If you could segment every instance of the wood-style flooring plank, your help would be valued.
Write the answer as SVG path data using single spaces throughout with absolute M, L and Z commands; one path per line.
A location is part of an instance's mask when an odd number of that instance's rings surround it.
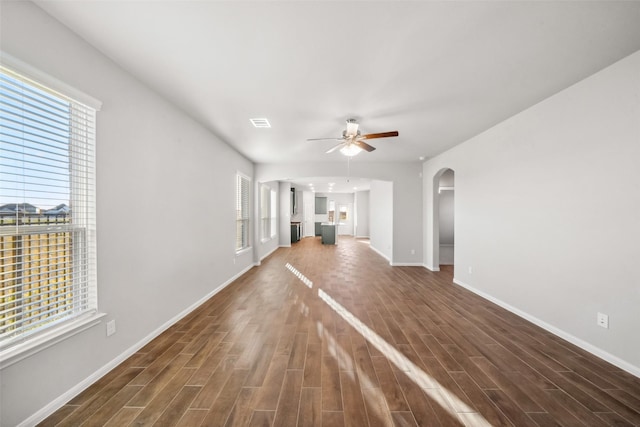
M 389 410 L 396 412 L 405 412 L 410 410 L 402 390 L 395 377 L 387 359 L 383 357 L 374 357 L 372 361 L 379 381 L 380 387 L 385 397 Z
M 265 411 L 275 411 L 277 406 L 282 384 L 284 380 L 289 359 L 289 355 L 281 355 L 279 356 L 274 356 L 267 373 L 262 387 L 260 387 L 256 393 L 254 407 L 255 409 Z
M 128 426 L 139 414 L 143 409 L 143 408 L 124 407 L 115 414 L 105 425 L 105 427 L 117 427 Z
M 202 422 L 202 426 L 213 427 L 220 427 L 224 426 L 241 392 L 244 383 L 248 374 L 248 370 L 242 370 L 234 369 L 227 381 L 221 389 L 219 394 Z
M 208 411 L 201 409 L 187 409 L 181 418 L 176 425 L 176 427 L 187 427 L 200 426 L 202 422 Z
M 124 387 L 99 409 L 91 415 L 90 419 L 83 423 L 83 426 L 88 427 L 99 427 L 104 425 L 112 418 L 114 413 L 116 413 L 125 406 L 126 403 L 143 388 L 143 386 L 135 385 L 128 385 Z
M 182 368 L 169 382 L 163 390 L 163 392 L 158 394 L 151 400 L 134 420 L 131 424 L 133 426 L 151 425 L 160 417 L 167 407 L 179 393 L 190 377 L 193 373 L 194 369 L 190 368 Z
M 195 398 L 190 407 L 194 409 L 210 409 L 220 393 L 224 385 L 233 373 L 237 359 L 235 356 L 228 356 L 217 368 L 208 380 L 202 387 L 197 397 Z
M 322 404 L 321 387 L 303 387 L 300 398 L 300 404 L 297 425 L 300 427 L 322 427 Z
M 249 425 L 249 427 L 272 427 L 274 418 L 275 414 L 275 411 L 266 411 L 258 410 L 253 412 Z
M 116 378 L 108 384 L 97 393 L 60 422 L 55 426 L 73 426 L 78 424 L 82 421 L 88 420 L 92 416 L 106 403 L 114 396 L 118 393 L 134 378 L 140 373 L 141 368 L 132 368 Z
M 160 417 L 157 419 L 153 425 L 158 427 L 173 426 L 179 422 L 188 409 L 190 404 L 201 389 L 199 386 L 184 386 L 177 394 L 175 398 L 171 401 Z
M 287 370 L 281 392 L 277 409 L 275 415 L 273 427 L 288 427 L 297 425 L 298 415 L 300 403 L 300 398 L 302 390 L 303 372 L 300 370 Z
M 344 413 L 341 411 L 322 411 L 322 427 L 345 427 L 344 417 Z
M 340 378 L 344 403 L 344 411 L 345 427 L 353 427 L 366 426 L 368 423 L 367 415 L 360 386 L 359 379 L 356 371 L 340 371 Z
M 253 400 L 255 395 L 256 389 L 246 387 L 241 389 L 240 393 L 230 414 L 225 424 L 225 427 L 243 427 L 248 425 L 253 414 Z
M 323 357 L 322 362 L 321 387 L 322 387 L 322 407 L 323 411 L 343 411 L 342 398 L 342 391 L 340 383 L 339 368 L 337 360 L 333 357 Z
M 127 406 L 136 407 L 144 407 L 152 400 L 154 396 L 166 387 L 171 380 L 184 366 L 191 356 L 189 355 L 179 355 L 167 366 L 148 383 L 143 386 L 139 386 L 142 388 L 127 404 Z
M 80 406 L 78 405 L 70 405 L 66 404 L 55 412 L 46 419 L 38 424 L 37 423 L 37 427 L 51 427 L 56 425 L 62 420 L 68 416 Z

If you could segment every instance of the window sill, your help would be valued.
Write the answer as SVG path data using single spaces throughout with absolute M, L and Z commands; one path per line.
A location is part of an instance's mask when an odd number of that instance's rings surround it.
M 90 314 L 59 325 L 41 334 L 27 339 L 23 342 L 15 344 L 5 349 L 0 351 L 0 369 L 3 369 L 62 341 L 94 326 L 100 323 L 100 319 L 107 315 L 105 313 L 98 313 Z
M 252 248 L 250 245 L 249 247 L 241 249 L 241 250 L 236 251 L 235 255 L 238 256 L 240 256 L 252 250 Z

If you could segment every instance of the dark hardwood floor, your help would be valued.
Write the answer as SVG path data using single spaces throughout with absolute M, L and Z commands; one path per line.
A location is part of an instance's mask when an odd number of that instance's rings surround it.
M 461 426 L 640 426 L 640 379 L 629 374 L 452 283 L 452 268 L 435 273 L 419 267 L 392 267 L 368 247 L 368 241 L 342 237 L 337 246 L 322 246 L 317 238 L 306 238 L 289 248 L 280 249 L 149 344 L 44 421 L 42 426 L 116 426 L 139 425 L 175 426 Z

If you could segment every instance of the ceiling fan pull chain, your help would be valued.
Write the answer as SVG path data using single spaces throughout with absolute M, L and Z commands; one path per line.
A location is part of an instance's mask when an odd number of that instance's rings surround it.
M 349 184 L 350 180 L 350 161 L 351 157 L 349 156 L 347 157 L 348 163 L 348 172 L 347 181 Z

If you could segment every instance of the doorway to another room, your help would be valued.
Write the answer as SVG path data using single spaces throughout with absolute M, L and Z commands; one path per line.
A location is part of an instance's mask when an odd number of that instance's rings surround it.
M 440 175 L 438 181 L 438 190 L 435 196 L 437 199 L 438 213 L 438 266 L 441 271 L 449 273 L 453 276 L 455 253 L 455 177 L 453 169 L 445 169 Z

